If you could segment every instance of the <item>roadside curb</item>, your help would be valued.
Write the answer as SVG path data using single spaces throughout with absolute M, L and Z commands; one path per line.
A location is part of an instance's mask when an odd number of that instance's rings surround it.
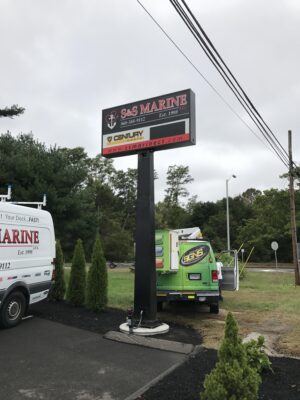
M 175 364 L 171 367 L 162 373 L 145 385 L 124 399 L 125 400 L 137 400 L 148 390 L 152 387 L 154 386 L 175 370 L 180 366 L 185 363 L 191 358 L 192 358 L 199 352 L 206 349 L 201 345 L 195 345 L 197 346 L 190 345 L 194 347 L 193 351 L 189 354 L 185 356 L 185 358 L 181 361 Z M 162 340 L 163 342 L 167 342 L 166 340 Z M 181 342 L 173 342 L 175 343 L 179 343 Z M 155 339 L 158 340 L 160 339 Z
M 137 336 L 133 334 L 129 334 L 123 333 L 116 331 L 110 331 L 102 336 L 106 339 L 129 344 L 142 346 L 155 349 L 172 352 L 178 353 L 186 355 L 190 355 L 198 352 L 200 346 L 180 342 L 141 336 Z

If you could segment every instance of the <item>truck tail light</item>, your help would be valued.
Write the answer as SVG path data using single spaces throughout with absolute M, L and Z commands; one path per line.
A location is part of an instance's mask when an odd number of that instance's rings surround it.
M 217 270 L 213 270 L 211 271 L 212 281 L 214 282 L 218 282 L 218 274 Z
M 163 268 L 163 260 L 157 259 L 156 260 L 156 268 Z

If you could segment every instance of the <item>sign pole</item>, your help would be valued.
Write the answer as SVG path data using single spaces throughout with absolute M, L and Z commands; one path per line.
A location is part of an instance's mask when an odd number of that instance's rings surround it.
M 156 277 L 155 254 L 155 219 L 154 196 L 154 172 L 153 151 L 147 151 L 138 154 L 138 179 L 137 198 L 136 221 L 136 247 L 135 270 L 134 305 L 134 319 L 143 321 L 140 324 L 145 327 L 152 327 L 157 325 L 156 316 L 157 307 L 156 298 Z

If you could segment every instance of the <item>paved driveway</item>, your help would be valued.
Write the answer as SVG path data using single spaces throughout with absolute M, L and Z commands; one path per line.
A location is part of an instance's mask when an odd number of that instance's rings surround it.
M 38 318 L 23 321 L 17 328 L 0 331 L 0 375 L 1 399 L 10 400 L 30 399 L 46 400 L 50 399 L 61 400 L 116 400 L 130 398 L 132 394 L 175 365 L 185 360 L 185 355 L 110 341 L 97 334 Z

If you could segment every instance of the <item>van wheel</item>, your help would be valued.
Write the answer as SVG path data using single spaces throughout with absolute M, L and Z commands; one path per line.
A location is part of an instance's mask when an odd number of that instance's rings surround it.
M 219 314 L 219 303 L 213 303 L 215 304 L 211 304 L 210 307 L 210 313 L 217 314 Z
M 21 320 L 24 315 L 26 307 L 26 301 L 25 297 L 22 292 L 16 291 L 9 295 L 5 300 L 0 313 L 0 326 L 4 328 L 10 328 L 16 326 Z

